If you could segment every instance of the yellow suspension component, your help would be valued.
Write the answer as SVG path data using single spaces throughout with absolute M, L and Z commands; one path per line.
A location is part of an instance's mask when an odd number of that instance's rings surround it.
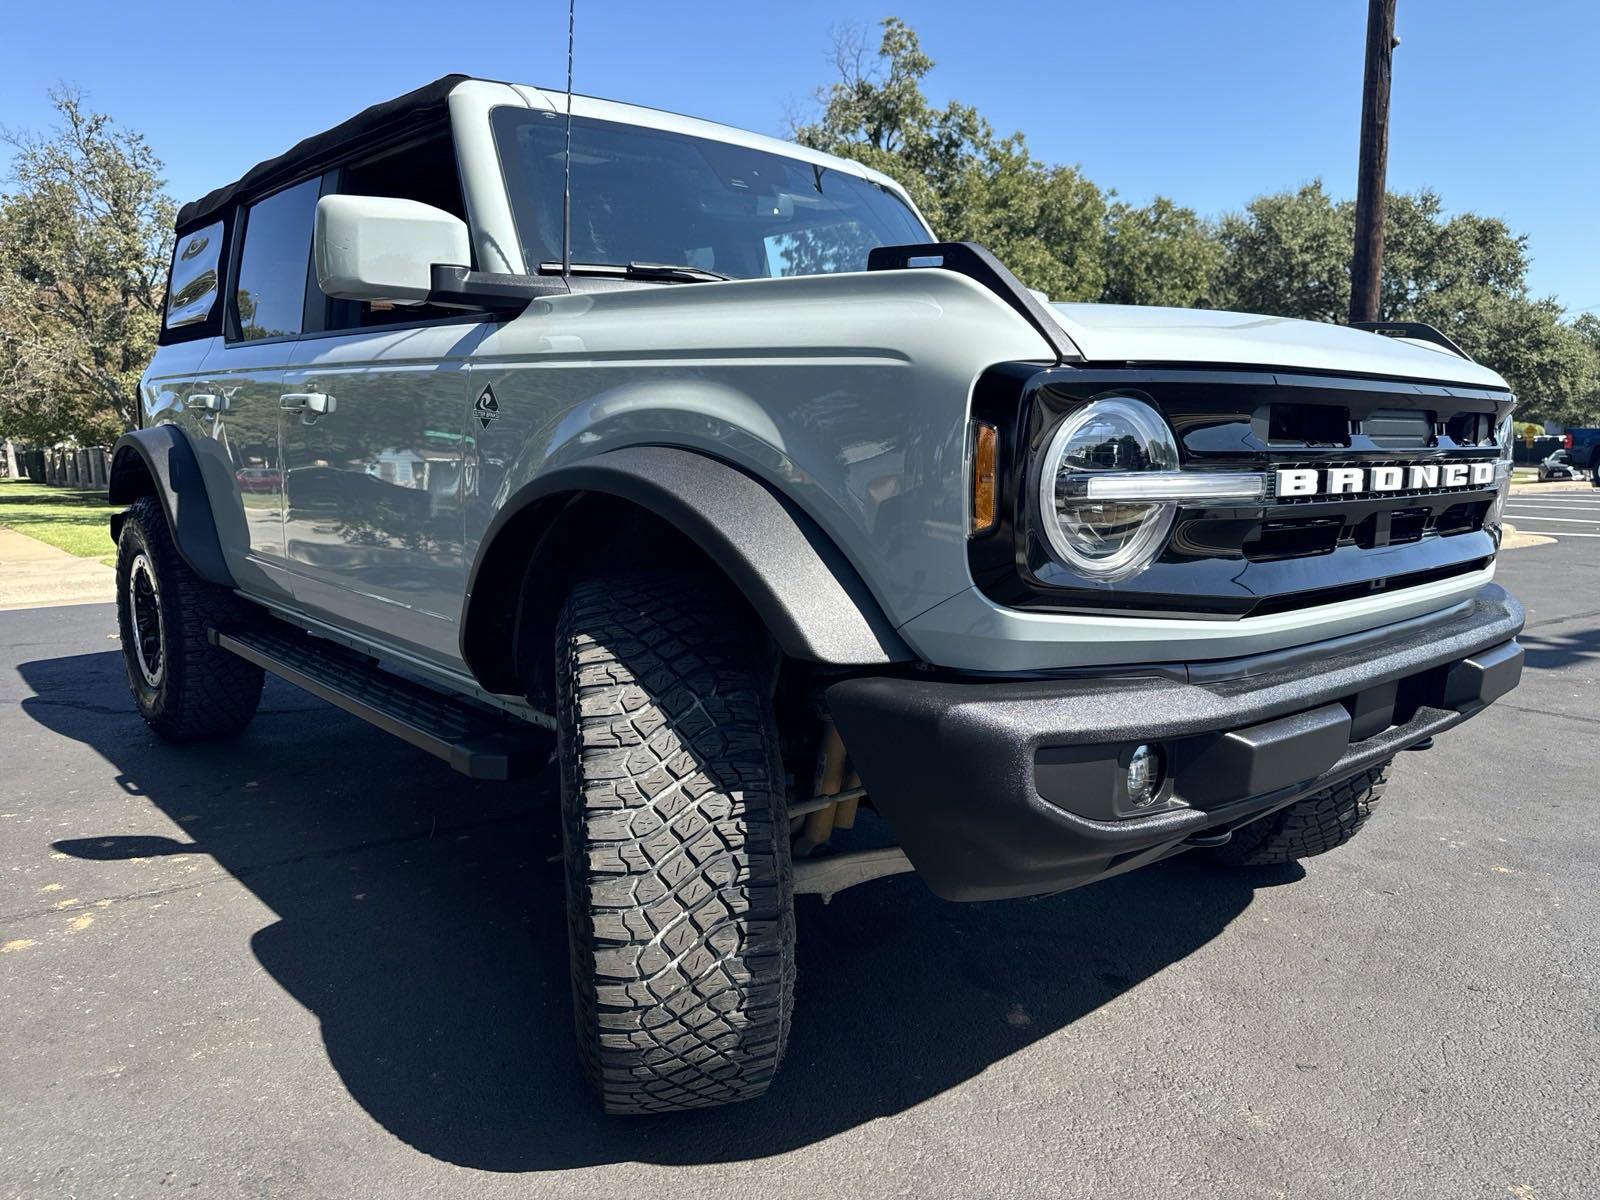
M 825 726 L 817 760 L 812 793 L 814 799 L 837 795 L 842 789 L 846 765 L 843 743 L 835 725 L 830 720 Z M 808 853 L 828 840 L 835 826 L 837 805 L 826 805 L 805 816 L 803 833 L 795 849 L 802 854 Z
M 838 829 L 851 829 L 854 825 L 859 804 L 859 796 L 853 796 L 838 802 L 834 807 L 834 827 Z M 859 775 L 851 769 L 843 791 L 848 792 L 859 790 L 861 786 Z

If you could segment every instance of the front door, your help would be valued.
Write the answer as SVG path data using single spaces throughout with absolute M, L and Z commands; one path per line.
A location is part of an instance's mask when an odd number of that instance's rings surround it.
M 459 662 L 459 622 L 466 583 L 462 551 L 462 478 L 464 425 L 469 407 L 467 359 L 490 326 L 485 322 L 446 320 L 391 329 L 379 326 L 303 339 L 284 382 L 281 427 L 285 498 L 285 554 L 296 576 L 296 602 L 306 611 L 447 665 Z

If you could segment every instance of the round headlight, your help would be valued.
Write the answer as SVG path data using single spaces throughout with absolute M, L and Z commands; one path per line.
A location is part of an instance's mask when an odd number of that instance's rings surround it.
M 1042 457 L 1038 496 L 1042 530 L 1051 549 L 1063 563 L 1088 576 L 1108 581 L 1127 578 L 1145 569 L 1159 551 L 1177 509 L 1174 504 L 1092 498 L 1090 480 L 1114 473 L 1123 480 L 1133 473 L 1175 471 L 1179 464 L 1175 436 L 1157 411 L 1144 402 L 1126 397 L 1112 397 L 1094 401 L 1064 418 L 1052 436 Z

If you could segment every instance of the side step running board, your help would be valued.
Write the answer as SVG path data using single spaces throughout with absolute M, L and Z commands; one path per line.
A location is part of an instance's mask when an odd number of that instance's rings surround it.
M 284 627 L 208 632 L 212 643 L 447 762 L 455 770 L 474 779 L 506 780 L 534 774 L 548 762 L 551 735 L 537 726 L 495 713 L 381 669 L 364 656 L 333 643 Z

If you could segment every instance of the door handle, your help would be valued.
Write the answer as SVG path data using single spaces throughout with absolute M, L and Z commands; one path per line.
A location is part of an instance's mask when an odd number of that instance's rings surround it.
M 284 410 L 301 411 L 308 414 L 323 415 L 336 411 L 336 399 L 332 395 L 316 392 L 306 393 L 288 393 L 280 396 L 280 408 Z
M 218 394 L 193 394 L 186 397 L 185 404 L 187 408 L 203 410 L 214 414 L 224 412 L 228 407 L 228 401 L 226 397 Z

